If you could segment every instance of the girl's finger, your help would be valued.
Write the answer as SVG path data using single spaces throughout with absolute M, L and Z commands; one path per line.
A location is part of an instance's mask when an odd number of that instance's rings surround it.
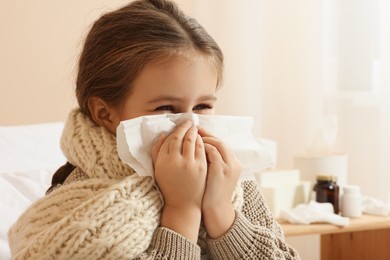
M 153 163 L 154 165 L 157 159 L 158 154 L 163 144 L 167 137 L 166 134 L 161 134 L 155 143 L 152 148 L 152 157 Z
M 172 133 L 168 138 L 167 140 L 169 144 L 168 149 L 168 153 L 177 153 L 182 154 L 182 147 L 183 139 L 187 132 L 190 128 L 192 126 L 192 122 L 190 121 L 186 121 L 175 128 Z
M 220 140 L 213 137 L 204 137 L 202 138 L 204 143 L 207 144 L 211 145 L 217 149 L 221 156 L 224 162 L 226 163 L 230 161 L 234 158 L 231 151 L 227 148 L 225 144 L 221 141 Z
M 195 157 L 195 147 L 198 134 L 197 132 L 197 128 L 195 127 L 191 127 L 187 132 L 184 137 L 183 144 L 182 143 L 183 149 L 182 153 L 184 157 L 193 158 Z
M 204 143 L 200 135 L 198 134 L 197 134 L 195 146 L 195 157 L 196 159 L 205 160 L 206 158 L 205 144 Z
M 223 159 L 220 153 L 216 147 L 210 144 L 206 143 L 204 143 L 204 145 L 208 162 L 210 163 L 223 162 Z

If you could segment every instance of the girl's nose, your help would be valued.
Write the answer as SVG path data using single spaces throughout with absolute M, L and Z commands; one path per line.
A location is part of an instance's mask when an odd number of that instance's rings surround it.
M 184 109 L 181 109 L 176 112 L 178 113 L 192 113 L 192 111 L 193 113 L 192 108 L 188 108 Z

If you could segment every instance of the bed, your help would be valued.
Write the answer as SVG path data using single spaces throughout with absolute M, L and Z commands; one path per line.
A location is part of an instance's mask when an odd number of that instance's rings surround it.
M 43 196 L 50 185 L 51 177 L 56 169 L 65 163 L 65 159 L 60 149 L 59 141 L 63 127 L 63 122 L 28 125 L 0 127 L 0 189 L 1 193 L 0 204 L 0 259 L 5 260 L 11 258 L 8 244 L 7 233 L 9 228 L 32 202 Z

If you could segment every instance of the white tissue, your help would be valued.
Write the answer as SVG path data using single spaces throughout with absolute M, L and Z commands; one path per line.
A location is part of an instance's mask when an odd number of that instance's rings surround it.
M 298 224 L 325 223 L 329 223 L 340 226 L 345 226 L 349 224 L 349 218 L 343 217 L 334 213 L 333 205 L 330 203 L 319 203 L 315 201 L 311 201 L 307 204 L 301 204 L 297 206 L 291 210 L 282 210 L 280 214 L 281 218 L 286 220 L 291 223 Z
M 378 199 L 371 197 L 363 197 L 362 200 L 362 204 L 363 212 L 369 214 L 375 215 L 388 216 L 390 213 L 390 195 L 387 202 L 387 203 Z
M 152 147 L 158 137 L 163 133 L 169 134 L 174 128 L 178 124 L 186 120 L 191 120 L 195 125 L 199 125 L 207 131 L 223 141 L 235 154 L 242 164 L 243 168 L 241 179 L 254 178 L 252 173 L 272 168 L 274 165 L 275 160 L 269 151 L 256 140 L 252 133 L 253 120 L 249 117 L 239 117 L 212 115 L 199 115 L 191 113 L 183 114 L 169 114 L 145 116 L 123 121 L 119 125 L 117 129 L 117 145 L 119 156 L 123 162 L 127 163 L 131 167 L 141 176 L 154 176 L 152 160 L 151 155 Z

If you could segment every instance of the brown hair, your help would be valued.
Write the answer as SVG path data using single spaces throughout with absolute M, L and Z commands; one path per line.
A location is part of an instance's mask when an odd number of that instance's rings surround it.
M 222 83 L 223 58 L 222 51 L 214 40 L 196 20 L 187 16 L 179 9 L 175 3 L 165 0 L 137 0 L 119 9 L 103 15 L 94 23 L 86 39 L 79 61 L 76 88 L 77 99 L 82 112 L 90 116 L 87 104 L 90 97 L 99 97 L 111 106 L 120 106 L 126 95 L 131 89 L 131 84 L 146 64 L 151 61 L 169 56 L 170 54 L 193 50 L 211 58 L 217 72 L 217 87 Z

